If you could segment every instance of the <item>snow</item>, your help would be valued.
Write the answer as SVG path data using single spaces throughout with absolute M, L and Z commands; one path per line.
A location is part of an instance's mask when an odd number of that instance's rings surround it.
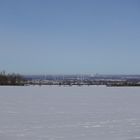
M 70 87 L 48 86 L 38 86 L 16 87 L 10 87 L 6 86 L 4 87 L 0 87 L 0 140 L 140 140 L 140 87 L 115 87 L 93 86 L 86 86 L 80 87 L 74 86 Z

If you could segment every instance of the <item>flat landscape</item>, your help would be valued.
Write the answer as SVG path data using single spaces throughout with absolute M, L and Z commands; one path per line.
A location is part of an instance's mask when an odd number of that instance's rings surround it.
M 93 86 L 84 86 L 80 87 L 76 86 L 69 87 L 49 86 L 28 86 L 18 87 L 2 86 L 0 89 L 0 140 L 140 140 L 140 87 L 115 87 Z

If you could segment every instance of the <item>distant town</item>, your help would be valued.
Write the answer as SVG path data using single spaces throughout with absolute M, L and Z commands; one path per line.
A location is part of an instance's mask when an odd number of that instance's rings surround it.
M 88 85 L 86 86 L 95 85 L 104 85 L 109 87 L 116 86 L 140 86 L 140 75 L 103 75 L 99 74 L 91 75 L 81 75 L 83 74 L 77 75 L 79 74 L 75 75 L 29 75 L 11 74 L 6 74 L 6 72 L 4 71 L 0 73 L 0 85 L 7 85 L 20 86 L 39 85 L 39 86 L 44 85 L 50 85 L 67 86 L 71 86 L 75 85 L 79 86 Z
M 26 78 L 26 84 L 29 85 L 57 85 L 61 86 L 66 85 L 71 86 L 76 85 L 80 86 L 85 85 L 91 86 L 89 85 L 97 85 L 114 86 L 140 86 L 140 75 L 102 75 L 98 74 L 92 75 L 84 75 L 80 74 L 82 75 L 25 75 L 23 76 L 25 80 Z

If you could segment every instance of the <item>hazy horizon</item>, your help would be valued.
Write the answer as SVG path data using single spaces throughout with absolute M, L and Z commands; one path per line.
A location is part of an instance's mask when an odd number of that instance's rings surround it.
M 16 0 L 6 0 L 4 1 L 0 0 L 0 71 L 5 70 L 10 73 L 12 72 L 24 74 L 97 74 L 95 73 L 104 74 L 140 74 L 140 65 L 138 64 L 140 59 L 140 17 L 139 19 L 140 11 L 140 0 L 105 0 L 72 0 L 68 1 L 64 0 L 26 0 L 22 1 Z

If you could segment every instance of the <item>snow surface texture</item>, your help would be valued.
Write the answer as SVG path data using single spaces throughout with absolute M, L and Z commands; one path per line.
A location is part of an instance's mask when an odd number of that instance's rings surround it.
M 0 87 L 0 140 L 140 140 L 140 88 L 124 87 L 119 88 L 98 86 L 70 87 L 46 86 L 30 86 L 26 87 Z

